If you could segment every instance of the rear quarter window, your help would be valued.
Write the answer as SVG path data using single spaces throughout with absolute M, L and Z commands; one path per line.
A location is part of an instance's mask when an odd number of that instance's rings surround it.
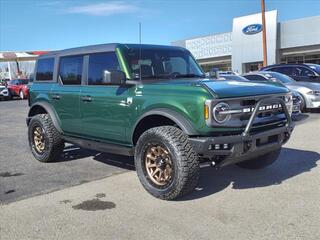
M 36 76 L 36 80 L 39 81 L 49 81 L 53 80 L 54 59 L 55 58 L 47 58 L 45 59 L 39 59 L 37 63 Z

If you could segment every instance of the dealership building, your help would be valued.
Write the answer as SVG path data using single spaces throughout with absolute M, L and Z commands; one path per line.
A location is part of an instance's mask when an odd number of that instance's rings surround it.
M 223 71 L 227 71 L 231 70 L 239 73 L 243 73 L 256 70 L 262 65 L 263 61 L 262 32 L 262 18 L 261 13 L 234 18 L 233 23 L 232 32 L 221 33 L 181 40 L 172 42 L 172 45 L 181 46 L 187 48 L 194 56 L 206 72 L 214 68 L 218 68 Z M 310 17 L 282 22 L 278 22 L 278 14 L 277 10 L 265 12 L 266 20 L 267 60 L 269 65 L 279 63 L 315 63 L 320 64 L 320 16 Z

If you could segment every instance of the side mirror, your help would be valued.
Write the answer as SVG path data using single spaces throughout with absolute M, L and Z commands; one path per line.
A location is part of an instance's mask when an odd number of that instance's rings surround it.
M 316 78 L 317 76 L 313 74 L 309 74 L 311 73 L 307 74 L 307 77 L 313 79 L 311 78 Z
M 125 83 L 126 79 L 125 73 L 124 72 L 115 70 L 116 71 L 111 71 L 105 70 L 103 73 L 103 84 L 106 85 L 120 85 Z

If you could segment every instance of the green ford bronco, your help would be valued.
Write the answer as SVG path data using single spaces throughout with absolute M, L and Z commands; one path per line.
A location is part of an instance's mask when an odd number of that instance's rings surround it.
M 234 164 L 244 168 L 257 169 L 270 165 L 277 159 L 282 145 L 287 142 L 293 129 L 293 124 L 291 120 L 292 97 L 288 89 L 273 83 L 255 83 L 242 81 L 219 81 L 206 78 L 200 67 L 188 50 L 180 47 L 130 44 L 106 44 L 56 51 L 39 57 L 36 64 L 33 84 L 30 90 L 29 104 L 30 108 L 27 119 L 29 141 L 31 150 L 36 159 L 42 162 L 56 161 L 62 156 L 65 141 L 82 147 L 115 154 L 134 156 L 136 171 L 142 185 L 149 193 L 158 198 L 169 200 L 182 196 L 191 191 L 197 186 L 200 164 L 209 164 L 219 167 Z

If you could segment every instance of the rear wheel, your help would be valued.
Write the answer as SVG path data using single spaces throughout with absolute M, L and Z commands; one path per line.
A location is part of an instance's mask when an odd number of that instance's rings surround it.
M 281 151 L 281 147 L 280 149 L 274 151 L 258 157 L 242 162 L 235 164 L 242 168 L 249 169 L 261 169 L 266 167 L 270 165 L 276 161 Z
M 64 142 L 61 138 L 60 134 L 54 126 L 50 117 L 48 114 L 40 114 L 33 117 L 32 118 L 29 124 L 28 130 L 28 134 L 29 144 L 32 152 L 35 158 L 41 162 L 50 162 L 59 160 L 60 157 L 64 148 Z
M 158 198 L 167 200 L 171 200 L 182 196 L 192 191 L 197 185 L 199 177 L 199 163 L 197 155 L 191 146 L 186 135 L 178 128 L 170 126 L 163 126 L 150 129 L 143 133 L 137 143 L 135 153 L 135 164 L 138 177 L 143 186 L 149 193 Z

